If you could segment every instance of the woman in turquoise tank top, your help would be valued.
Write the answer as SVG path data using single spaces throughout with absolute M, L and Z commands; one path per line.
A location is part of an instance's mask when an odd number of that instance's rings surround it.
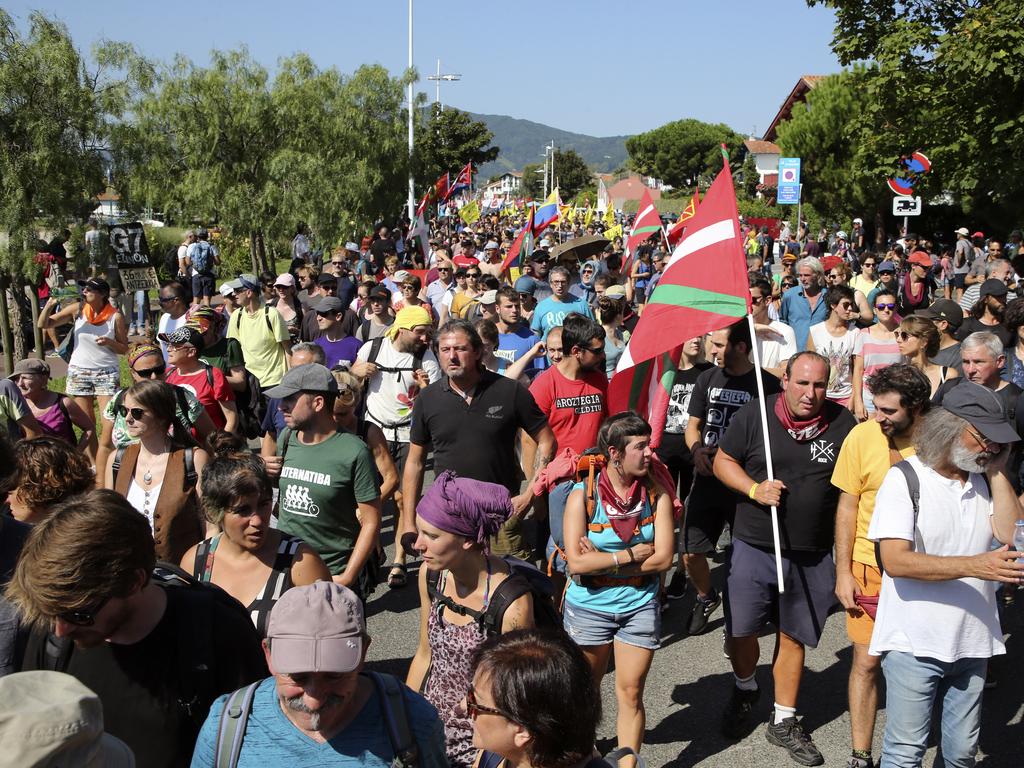
M 649 473 L 653 452 L 650 446 L 651 426 L 632 411 L 607 418 L 599 431 L 597 447 L 608 463 L 592 482 L 577 483 L 570 495 L 565 508 L 564 527 L 567 562 L 572 581 L 565 595 L 564 627 L 588 658 L 597 687 L 607 669 L 610 656 L 615 653 L 618 745 L 640 751 L 645 728 L 644 685 L 655 651 L 660 645 L 659 574 L 670 567 L 674 546 L 672 501 Z

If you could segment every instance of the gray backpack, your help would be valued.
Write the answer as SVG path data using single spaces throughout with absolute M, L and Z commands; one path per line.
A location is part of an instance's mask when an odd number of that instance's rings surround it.
M 394 757 L 391 764 L 392 768 L 416 768 L 419 764 L 419 752 L 410 727 L 401 683 L 392 675 L 373 672 L 364 672 L 373 683 L 381 703 L 381 709 Z M 247 722 L 256 690 L 262 681 L 258 681 L 229 695 L 220 716 L 214 759 L 214 768 L 236 768 L 244 739 Z

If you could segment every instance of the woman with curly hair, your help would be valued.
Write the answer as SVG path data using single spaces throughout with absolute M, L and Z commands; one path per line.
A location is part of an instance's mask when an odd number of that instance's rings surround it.
M 23 523 L 36 524 L 46 517 L 52 508 L 67 498 L 94 488 L 96 480 L 91 463 L 87 456 L 64 440 L 52 437 L 41 437 L 30 440 L 19 441 L 14 446 L 16 480 L 13 488 L 9 493 L 7 499 L 12 515 Z

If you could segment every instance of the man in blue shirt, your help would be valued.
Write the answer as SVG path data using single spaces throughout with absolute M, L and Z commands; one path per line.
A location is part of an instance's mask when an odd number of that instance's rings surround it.
M 362 673 L 368 643 L 361 601 L 351 590 L 332 582 L 318 582 L 286 591 L 271 610 L 264 650 L 272 676 L 257 684 L 247 718 L 221 718 L 228 696 L 222 696 L 214 703 L 200 733 L 191 762 L 192 768 L 214 768 L 221 728 L 238 719 L 236 737 L 242 739 L 237 768 L 277 765 L 305 768 L 315 766 L 367 766 L 371 768 L 389 768 L 401 744 L 394 745 L 388 731 L 387 706 L 398 721 L 405 710 L 406 736 L 417 750 L 420 768 L 447 768 L 442 724 L 433 705 L 404 685 L 382 675 L 380 679 L 397 684 L 397 702 L 378 688 L 378 681 Z
M 505 360 L 509 366 L 532 349 L 541 340 L 521 319 L 520 296 L 514 288 L 506 286 L 498 290 L 496 297 L 497 326 L 499 333 L 499 344 L 494 353 L 497 358 Z M 542 353 L 534 358 L 534 363 L 526 373 L 531 377 L 545 367 L 545 359 Z
M 825 283 L 823 266 L 817 258 L 809 256 L 801 259 L 796 263 L 795 270 L 799 284 L 787 290 L 782 299 L 780 311 L 780 320 L 788 325 L 793 329 L 798 350 L 806 349 L 810 326 L 824 321 L 829 313 L 822 296 Z
M 550 328 L 562 325 L 565 317 L 571 313 L 578 313 L 590 319 L 595 319 L 590 306 L 585 301 L 569 296 L 569 273 L 566 268 L 559 266 L 550 270 L 549 279 L 552 295 L 539 302 L 534 312 L 531 329 L 545 339 Z

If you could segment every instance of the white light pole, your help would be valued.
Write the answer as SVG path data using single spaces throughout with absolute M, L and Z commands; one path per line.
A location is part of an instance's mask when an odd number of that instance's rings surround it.
M 414 220 L 416 208 L 413 169 L 412 165 L 414 142 L 414 94 L 413 83 L 411 79 L 408 85 L 408 138 L 409 160 L 408 205 L 408 215 L 410 223 Z M 408 0 L 408 70 L 413 70 L 413 0 Z
M 451 73 L 441 74 L 441 60 L 437 58 L 437 67 L 436 74 L 427 77 L 428 80 L 435 82 L 436 91 L 435 98 L 435 103 L 437 103 L 440 111 L 443 111 L 443 104 L 440 98 L 440 87 L 441 81 L 446 81 L 453 82 L 461 80 L 461 74 Z

